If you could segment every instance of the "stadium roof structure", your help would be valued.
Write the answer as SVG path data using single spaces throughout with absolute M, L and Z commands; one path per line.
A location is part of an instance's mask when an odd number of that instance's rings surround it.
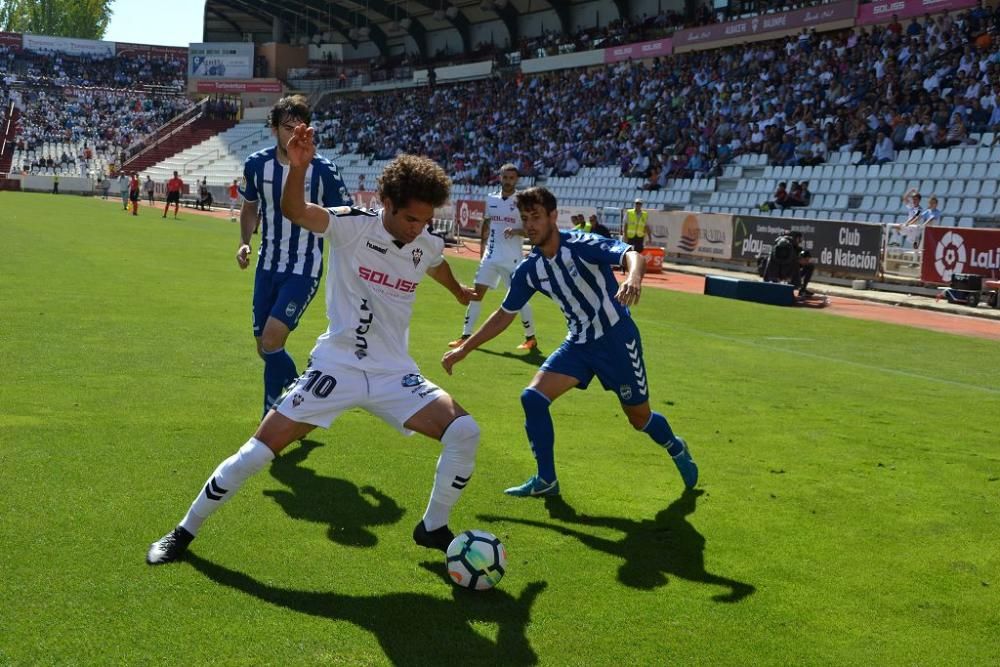
M 387 52 L 390 40 L 397 41 L 409 35 L 425 57 L 427 45 L 426 33 L 452 29 L 460 35 L 464 53 L 473 50 L 471 25 L 500 20 L 506 26 L 512 45 L 520 38 L 518 16 L 524 13 L 553 10 L 559 21 L 561 32 L 567 33 L 575 28 L 571 25 L 570 6 L 586 0 L 444 0 L 206 0 L 203 37 L 207 41 L 243 41 L 251 34 L 256 42 L 274 41 L 274 35 L 283 35 L 283 41 L 295 43 L 345 42 L 355 46 L 371 40 L 382 54 Z M 613 0 L 621 16 L 631 16 L 631 0 Z

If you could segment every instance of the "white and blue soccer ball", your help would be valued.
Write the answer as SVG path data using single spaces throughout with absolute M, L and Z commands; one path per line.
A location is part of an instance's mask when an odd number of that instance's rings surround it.
M 505 574 L 507 557 L 505 547 L 497 537 L 489 532 L 477 530 L 467 530 L 456 536 L 447 549 L 447 567 L 449 576 L 456 585 L 475 590 L 486 590 L 495 587 Z

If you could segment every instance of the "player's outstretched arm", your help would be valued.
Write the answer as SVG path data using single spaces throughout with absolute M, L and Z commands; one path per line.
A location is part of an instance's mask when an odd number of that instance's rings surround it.
M 468 353 L 502 333 L 511 323 L 515 319 L 516 312 L 508 312 L 501 308 L 494 312 L 472 336 L 459 346 L 446 353 L 442 359 L 442 364 L 447 373 L 451 375 L 453 366 L 466 357 Z
M 293 223 L 317 233 L 324 233 L 329 225 L 330 215 L 324 207 L 306 202 L 305 195 L 305 174 L 315 154 L 315 147 L 313 141 L 314 129 L 301 123 L 295 128 L 286 148 L 289 160 L 289 173 L 284 186 L 281 199 L 281 208 L 283 215 Z
M 629 306 L 638 303 L 641 293 L 641 285 L 646 267 L 646 258 L 634 250 L 630 250 L 623 256 L 623 265 L 628 271 L 627 277 L 621 284 L 615 297 L 622 305 Z
M 446 260 L 428 270 L 427 274 L 451 292 L 461 305 L 468 305 L 470 301 L 477 300 L 481 300 L 482 295 L 476 293 L 474 289 L 461 285 L 454 276 L 447 261 Z

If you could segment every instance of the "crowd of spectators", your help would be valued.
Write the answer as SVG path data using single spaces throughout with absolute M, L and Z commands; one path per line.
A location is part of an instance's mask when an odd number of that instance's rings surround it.
M 366 155 L 384 159 L 403 151 L 428 154 L 446 166 L 457 182 L 484 184 L 494 177 L 495 165 L 513 161 L 527 174 L 572 174 L 582 166 L 618 166 L 623 175 L 646 177 L 648 186 L 662 186 L 670 178 L 718 175 L 722 166 L 741 153 L 766 153 L 772 165 L 822 164 L 831 151 L 860 151 L 863 161 L 877 163 L 895 159 L 896 151 L 905 147 L 943 147 L 969 141 L 969 133 L 1000 128 L 1000 53 L 992 37 L 1000 26 L 1000 11 L 978 8 L 955 17 L 945 14 L 899 23 L 820 34 L 808 30 L 787 39 L 677 55 L 647 63 L 623 62 L 595 70 L 567 70 L 526 77 L 519 74 L 459 84 L 336 99 L 317 115 L 324 145 L 347 143 Z
M 164 88 L 183 93 L 186 85 L 186 61 L 177 58 L 134 54 L 104 57 L 37 52 L 0 46 L 0 72 L 33 86 L 74 86 L 120 88 L 134 88 L 140 85 Z
M 30 172 L 49 170 L 87 172 L 92 161 L 99 156 L 109 162 L 120 162 L 122 156 L 136 150 L 148 134 L 193 105 L 183 94 L 186 64 L 181 60 L 132 54 L 109 58 L 34 52 L 0 46 L 0 74 L 5 92 L 21 111 L 14 143 L 15 149 L 21 152 L 20 169 Z M 220 99 L 217 110 L 222 114 L 230 113 Z

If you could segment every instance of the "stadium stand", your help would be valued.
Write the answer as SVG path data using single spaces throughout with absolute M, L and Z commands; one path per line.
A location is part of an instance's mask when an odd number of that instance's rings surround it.
M 183 61 L 168 57 L 158 58 L 139 54 L 105 58 L 49 53 L 40 53 L 0 46 L 0 69 L 6 92 L 17 110 L 9 165 L 5 171 L 20 173 L 94 177 L 108 173 L 130 155 L 140 150 L 150 135 L 177 115 L 192 108 L 193 104 L 183 93 L 186 75 Z

